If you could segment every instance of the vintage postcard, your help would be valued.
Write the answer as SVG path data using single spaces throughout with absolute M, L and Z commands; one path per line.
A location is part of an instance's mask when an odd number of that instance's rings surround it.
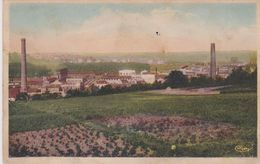
M 125 1 L 121 0 L 98 1 L 34 1 L 4 0 L 4 88 L 4 153 L 5 163 L 115 163 L 189 163 L 259 163 L 259 142 L 257 98 L 257 55 L 259 55 L 259 14 L 260 6 L 259 1 L 162 1 L 157 0 Z

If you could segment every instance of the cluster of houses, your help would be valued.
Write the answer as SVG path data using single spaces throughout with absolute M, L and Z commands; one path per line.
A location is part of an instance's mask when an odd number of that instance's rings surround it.
M 71 72 L 66 69 L 60 69 L 56 75 L 45 77 L 37 77 L 27 78 L 27 94 L 31 96 L 38 94 L 42 94 L 47 92 L 50 93 L 54 93 L 58 94 L 62 96 L 66 96 L 69 90 L 78 90 L 82 91 L 87 90 L 94 87 L 100 89 L 105 86 L 110 85 L 114 88 L 123 87 L 129 87 L 135 84 L 144 84 L 146 83 L 151 84 L 157 81 L 163 83 L 166 75 L 159 75 L 155 73 L 151 73 L 147 71 L 143 71 L 138 75 L 135 70 L 121 70 L 117 73 L 99 73 L 87 72 L 83 73 L 77 72 Z M 20 92 L 20 78 L 13 78 L 9 80 L 9 100 L 14 101 L 16 97 Z
M 105 86 L 109 85 L 113 88 L 129 87 L 135 84 L 152 84 L 156 81 L 162 83 L 165 81 L 165 77 L 169 74 L 156 73 L 152 73 L 145 70 L 137 74 L 135 70 L 121 70 L 117 73 L 109 73 L 79 72 L 69 72 L 67 68 L 59 70 L 55 75 L 44 77 L 33 77 L 27 78 L 27 95 L 32 96 L 38 94 L 51 93 L 55 93 L 65 97 L 69 90 L 78 90 L 82 91 L 92 89 L 100 89 Z M 180 71 L 189 78 L 202 76 L 209 77 L 210 69 L 209 65 L 193 65 L 189 66 L 185 65 L 178 70 Z M 20 78 L 13 78 L 9 80 L 9 101 L 15 101 L 16 97 L 20 92 L 21 80 Z M 216 72 L 217 76 L 224 79 L 228 77 L 228 76 L 237 65 L 223 65 L 218 67 Z
M 189 78 L 195 77 L 199 77 L 203 76 L 208 77 L 210 76 L 210 65 L 204 64 L 206 65 L 198 65 L 194 64 L 189 66 L 187 65 L 182 66 L 179 70 L 180 71 Z M 223 79 L 225 79 L 232 73 L 233 69 L 240 67 L 242 67 L 246 66 L 246 63 L 238 63 L 234 64 L 226 64 L 220 65 L 217 67 L 216 74 L 219 77 Z

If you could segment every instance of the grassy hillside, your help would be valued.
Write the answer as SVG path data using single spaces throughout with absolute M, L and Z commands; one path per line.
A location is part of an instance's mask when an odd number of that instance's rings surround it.
M 185 147 L 185 145 L 179 145 L 179 154 L 176 156 L 256 156 L 256 123 L 257 118 L 256 113 L 257 109 L 256 104 L 256 93 L 244 93 L 226 94 L 207 96 L 182 96 L 158 95 L 145 92 L 138 92 L 134 93 L 129 93 L 100 96 L 62 99 L 41 101 L 17 102 L 9 104 L 9 115 L 10 123 L 9 121 L 10 134 L 20 131 L 26 131 L 57 127 L 75 123 L 84 123 L 91 127 L 100 131 L 110 131 L 110 133 L 125 133 L 131 135 L 135 135 L 134 141 L 143 140 L 142 136 L 133 132 L 117 129 L 112 130 L 108 127 L 102 127 L 88 118 L 97 118 L 105 116 L 118 116 L 129 115 L 146 114 L 174 116 L 196 117 L 213 122 L 229 123 L 235 126 L 239 131 L 239 137 L 225 140 L 203 143 L 189 147 Z M 248 153 L 244 154 L 240 154 L 232 149 L 237 145 L 249 142 L 254 144 L 254 149 Z M 167 156 L 169 155 L 163 146 L 171 144 L 164 141 L 158 145 L 157 141 L 150 140 L 145 138 L 147 144 L 156 148 Z

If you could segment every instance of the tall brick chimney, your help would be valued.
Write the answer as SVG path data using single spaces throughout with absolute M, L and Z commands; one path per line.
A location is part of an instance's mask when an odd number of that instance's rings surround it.
M 27 70 L 26 55 L 26 40 L 27 39 L 23 38 L 21 40 L 21 85 L 20 92 L 23 93 L 27 93 Z
M 211 49 L 210 58 L 211 56 L 210 63 L 210 76 L 212 79 L 216 79 L 216 58 L 215 47 L 215 43 L 211 43 Z

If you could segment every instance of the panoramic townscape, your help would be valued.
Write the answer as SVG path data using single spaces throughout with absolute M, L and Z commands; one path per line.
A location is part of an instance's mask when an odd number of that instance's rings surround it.
M 134 85 L 143 85 L 147 84 L 150 85 L 154 84 L 163 85 L 169 73 L 163 72 L 158 72 L 156 67 L 153 72 L 147 70 L 143 70 L 137 74 L 136 70 L 130 69 L 123 69 L 116 72 L 105 72 L 103 73 L 91 71 L 83 71 L 79 72 L 71 71 L 67 68 L 63 68 L 58 70 L 53 75 L 47 76 L 43 76 L 27 77 L 26 52 L 26 40 L 22 38 L 21 43 L 22 48 L 21 57 L 21 78 L 9 78 L 9 101 L 15 101 L 18 97 L 17 96 L 21 93 L 27 93 L 29 97 L 27 98 L 37 98 L 46 93 L 53 94 L 56 96 L 66 97 L 70 93 L 74 91 L 89 94 L 105 88 L 109 86 L 113 89 L 125 89 L 129 88 Z M 195 65 L 184 65 L 177 69 L 180 72 L 189 79 L 194 78 L 207 78 L 216 79 L 217 77 L 221 80 L 225 80 L 232 72 L 232 70 L 245 67 L 250 63 L 239 62 L 237 58 L 231 58 L 231 63 L 218 66 L 216 65 L 215 44 L 212 42 L 211 47 L 210 59 L 209 64 Z
M 257 157 L 257 54 L 255 40 L 255 4 L 156 4 L 88 4 L 22 4 L 13 3 L 10 8 L 10 38 L 8 92 L 8 139 L 9 157 L 169 157 Z M 62 13 L 66 12 L 66 17 Z
M 256 79 L 253 78 L 256 73 L 256 66 L 253 62 L 249 63 L 238 62 L 236 58 L 232 58 L 230 64 L 218 66 L 216 62 L 216 51 L 214 42 L 210 47 L 210 61 L 208 65 L 185 65 L 175 70 L 171 70 L 169 74 L 160 72 L 156 69 L 152 72 L 145 70 L 138 73 L 133 69 L 123 69 L 116 72 L 73 72 L 66 68 L 59 69 L 53 75 L 43 76 L 27 77 L 26 40 L 21 38 L 20 72 L 21 76 L 9 79 L 9 97 L 11 112 L 16 113 L 17 104 L 11 103 L 14 101 L 27 101 L 59 99 L 74 97 L 98 96 L 103 95 L 124 92 L 142 91 L 146 90 L 151 93 L 165 95 L 217 95 L 221 93 L 225 93 L 225 89 L 232 92 L 255 92 L 254 86 L 248 87 L 250 85 L 256 85 Z M 17 156 L 80 156 L 158 156 L 158 152 L 145 145 L 138 145 L 122 138 L 120 133 L 109 135 L 107 131 L 99 130 L 95 130 L 87 126 L 89 123 L 74 124 L 74 120 L 68 120 L 73 124 L 67 125 L 53 118 L 55 121 L 59 127 L 52 129 L 44 129 L 37 132 L 38 126 L 34 127 L 35 131 L 20 133 L 19 125 L 10 123 L 11 131 L 18 132 L 10 136 L 10 156 Z M 167 142 L 180 143 L 192 146 L 206 141 L 237 137 L 239 132 L 237 128 L 231 124 L 223 123 L 216 123 L 196 118 L 188 118 L 177 116 L 160 116 L 146 115 L 111 117 L 105 115 L 101 116 L 94 109 L 93 113 L 84 115 L 83 119 L 94 121 L 102 129 L 106 126 L 116 128 L 129 128 L 154 140 L 163 140 Z M 252 75 L 248 73 L 247 77 L 252 76 L 248 81 L 245 86 L 232 87 L 241 76 L 243 77 L 243 69 L 247 69 L 252 70 Z M 178 155 L 173 152 L 167 152 L 161 156 Z M 41 126 L 45 127 L 45 124 L 39 122 Z M 236 70 L 241 75 L 235 75 Z M 26 124 L 31 123 L 27 119 Z M 175 143 L 172 148 L 175 149 Z M 128 101 L 127 97 L 124 101 Z M 26 129 L 29 127 L 22 127 Z

